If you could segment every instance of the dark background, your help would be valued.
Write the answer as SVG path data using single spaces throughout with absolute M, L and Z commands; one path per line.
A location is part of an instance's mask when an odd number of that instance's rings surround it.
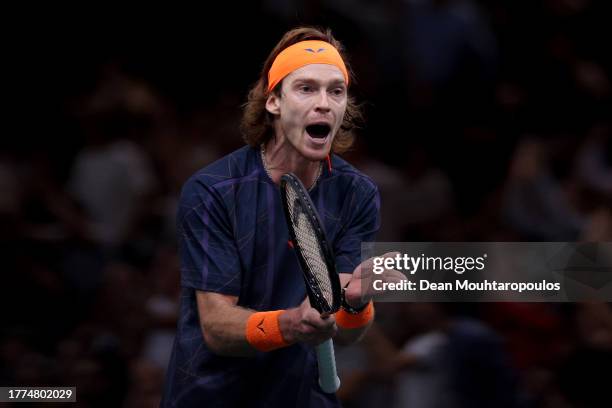
M 330 28 L 347 49 L 357 79 L 350 88 L 367 115 L 354 149 L 344 156 L 378 183 L 383 199 L 381 241 L 612 241 L 611 32 L 609 2 L 582 0 L 513 1 L 414 0 L 410 1 L 262 2 L 232 3 L 203 9 L 105 6 L 66 10 L 54 9 L 8 10 L 4 17 L 5 115 L 0 157 L 0 238 L 4 273 L 0 293 L 3 324 L 0 333 L 0 385 L 77 385 L 79 406 L 154 406 L 158 404 L 176 320 L 178 289 L 178 265 L 173 218 L 181 185 L 191 173 L 243 145 L 238 127 L 248 88 L 255 82 L 267 54 L 286 30 L 306 23 Z M 611 406 L 605 373 L 612 359 L 612 312 L 608 304 L 506 304 L 380 304 L 375 331 L 359 346 L 337 350 L 344 384 L 339 394 L 348 407 L 401 404 L 413 407 L 435 406 L 423 396 L 440 395 L 458 406 L 583 407 Z

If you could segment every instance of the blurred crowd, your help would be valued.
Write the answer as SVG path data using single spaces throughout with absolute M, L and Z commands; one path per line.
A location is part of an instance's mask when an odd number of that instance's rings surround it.
M 347 48 L 357 80 L 353 88 L 367 115 L 355 147 L 345 158 L 375 180 L 382 194 L 382 227 L 377 241 L 612 241 L 612 58 L 607 41 L 612 37 L 608 2 L 591 0 L 491 1 L 487 0 L 289 1 L 268 0 L 247 5 L 247 16 L 229 16 L 228 25 L 237 30 L 244 52 L 237 52 L 235 41 L 197 26 L 163 44 L 156 25 L 141 27 L 152 39 L 130 42 L 130 31 L 122 30 L 123 39 L 106 39 L 113 45 L 99 52 L 100 40 L 92 41 L 89 49 L 75 56 L 73 48 L 45 50 L 49 69 L 39 65 L 43 107 L 31 107 L 21 133 L 3 138 L 0 159 L 0 246 L 5 272 L 0 292 L 3 319 L 0 331 L 0 385 L 76 385 L 79 407 L 145 407 L 158 406 L 178 313 L 179 277 L 175 230 L 176 206 L 182 183 L 197 170 L 243 145 L 238 127 L 248 87 L 254 80 L 268 51 L 286 30 L 300 23 L 330 26 Z M 606 303 L 580 304 L 408 304 L 380 303 L 374 327 L 362 343 L 336 350 L 343 385 L 339 392 L 345 407 L 610 407 L 612 400 L 606 373 L 612 365 L 612 306 Z M 188 56 L 173 50 L 173 41 L 182 43 Z M 214 54 L 228 66 L 218 67 Z

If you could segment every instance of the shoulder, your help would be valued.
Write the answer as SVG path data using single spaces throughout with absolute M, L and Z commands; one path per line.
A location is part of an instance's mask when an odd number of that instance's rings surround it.
M 241 181 L 250 177 L 255 177 L 259 174 L 260 170 L 257 160 L 257 151 L 253 148 L 249 146 L 245 146 L 225 156 L 194 173 L 184 184 L 183 190 L 196 187 L 207 188 L 219 188 L 225 185 L 236 183 Z
M 245 146 L 225 156 L 194 173 L 184 184 L 181 193 L 181 203 L 186 203 L 196 201 L 202 201 L 203 196 L 213 197 L 222 195 L 225 190 L 246 182 L 257 180 L 261 171 L 257 158 L 257 150 L 249 146 Z
M 249 146 L 245 146 L 227 155 L 199 170 L 189 178 L 186 184 L 197 182 L 213 187 L 225 183 L 251 176 L 259 171 L 257 163 L 257 151 L 253 148 Z

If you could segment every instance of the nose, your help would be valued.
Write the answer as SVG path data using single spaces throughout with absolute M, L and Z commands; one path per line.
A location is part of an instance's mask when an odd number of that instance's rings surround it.
M 325 89 L 321 89 L 318 94 L 315 107 L 315 110 L 319 112 L 327 112 L 330 110 L 329 101 L 327 93 Z

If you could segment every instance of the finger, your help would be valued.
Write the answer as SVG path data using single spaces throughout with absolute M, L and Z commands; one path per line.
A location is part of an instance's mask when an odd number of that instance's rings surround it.
M 335 317 L 331 316 L 327 319 L 323 319 L 317 318 L 319 319 L 304 320 L 302 323 L 306 325 L 310 326 L 317 330 L 327 330 L 334 327 L 336 324 Z
M 313 334 L 313 338 L 320 342 L 321 342 L 330 338 L 331 338 L 337 333 L 338 329 L 336 325 L 334 323 L 334 325 L 324 329 L 320 329 L 316 330 Z
M 360 297 L 362 292 L 362 288 L 360 284 L 356 284 L 348 287 L 345 292 L 345 296 L 350 299 L 356 299 Z
M 406 278 L 406 276 L 402 273 L 396 270 L 390 270 L 386 277 L 385 278 L 387 282 L 400 282 Z
M 311 339 L 317 335 L 318 334 L 318 330 L 314 327 L 310 325 L 306 324 L 301 324 L 299 330 L 302 337 L 306 339 Z
M 380 279 L 381 279 L 386 282 L 398 282 L 404 280 L 406 277 L 403 273 L 394 269 L 388 269 L 380 275 Z
M 335 316 L 331 315 L 327 316 L 326 318 L 322 318 L 317 311 L 313 309 L 311 314 L 311 311 L 306 315 L 303 316 L 302 321 L 303 323 L 311 326 L 319 330 L 325 330 L 335 325 Z
M 300 341 L 304 342 L 311 345 L 315 345 L 319 344 L 328 339 L 332 338 L 337 332 L 337 326 L 335 325 L 326 329 L 317 329 L 311 326 L 307 325 L 302 325 L 300 329 Z

